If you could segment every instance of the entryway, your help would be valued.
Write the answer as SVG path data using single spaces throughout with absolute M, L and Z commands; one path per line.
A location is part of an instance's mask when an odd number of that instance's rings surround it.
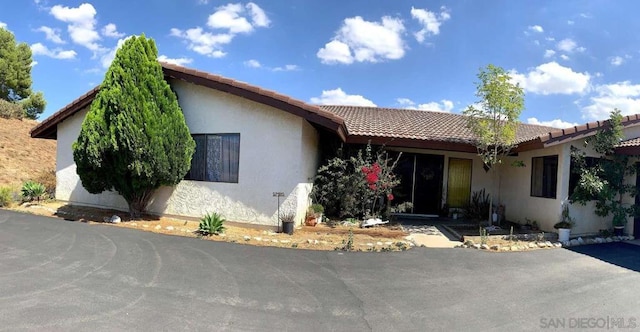
M 401 183 L 394 191 L 398 203 L 407 202 L 413 203 L 413 208 L 405 213 L 436 216 L 440 213 L 442 195 L 444 160 L 444 156 L 440 155 L 420 154 L 403 153 L 394 172 L 400 177 Z

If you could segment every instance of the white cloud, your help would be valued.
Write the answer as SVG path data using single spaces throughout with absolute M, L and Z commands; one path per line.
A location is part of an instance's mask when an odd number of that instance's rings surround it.
M 385 60 L 394 60 L 402 58 L 405 53 L 405 45 L 401 35 L 405 29 L 401 20 L 397 18 L 393 18 L 388 16 L 382 17 L 381 22 L 372 22 L 363 20 L 360 16 L 344 19 L 343 24 L 332 40 L 317 52 L 317 57 L 320 58 L 322 63 L 329 64 L 334 64 L 339 63 L 346 64 L 350 64 L 355 61 L 360 62 L 377 62 Z
M 223 49 L 223 46 L 230 43 L 236 35 L 241 33 L 246 34 L 253 32 L 258 27 L 268 27 L 271 22 L 263 10 L 254 3 L 250 2 L 245 5 L 238 3 L 217 7 L 215 12 L 208 17 L 207 26 L 212 29 L 227 31 L 214 33 L 204 31 L 201 27 L 197 27 L 185 30 L 174 28 L 170 29 L 170 35 L 184 40 L 188 43 L 188 48 L 200 54 L 215 58 L 225 57 L 226 53 Z
M 640 84 L 632 84 L 628 81 L 625 81 L 617 83 L 602 85 L 595 88 L 596 94 L 589 99 L 590 104 L 582 108 L 583 118 L 590 120 L 596 120 L 609 118 L 610 112 L 616 108 L 620 109 L 622 114 L 625 115 L 640 113 Z
M 51 50 L 44 45 L 40 43 L 35 43 L 30 46 L 33 55 L 42 55 L 56 59 L 65 59 L 63 60 L 75 59 L 77 53 L 72 50 L 67 50 L 55 49 Z
M 366 106 L 375 107 L 376 105 L 371 100 L 367 99 L 361 95 L 350 95 L 345 93 L 341 88 L 339 88 L 332 90 L 323 90 L 320 97 L 313 97 L 310 99 L 311 103 L 323 105 L 339 105 L 362 106 Z
M 117 31 L 117 27 L 114 23 L 110 23 L 105 26 L 104 26 L 102 30 L 102 34 L 107 37 L 116 38 L 120 38 L 124 36 L 125 34 Z
M 571 53 L 575 51 L 580 52 L 584 52 L 586 49 L 583 47 L 578 46 L 578 44 L 573 40 L 569 38 L 567 38 L 558 42 L 556 46 L 557 49 L 564 52 Z
M 529 26 L 528 29 L 530 31 L 540 33 L 544 32 L 544 29 L 539 25 L 532 25 L 534 26 Z
M 291 64 L 287 64 L 287 65 L 281 67 L 277 67 L 273 68 L 273 71 L 277 72 L 282 71 L 296 71 L 300 69 L 299 66 Z
M 563 60 L 567 61 L 571 58 L 570 57 L 564 54 L 560 55 L 560 58 Z
M 412 100 L 407 98 L 399 98 L 395 100 L 402 106 L 402 108 L 428 111 L 443 112 L 449 113 L 453 110 L 454 104 L 452 101 L 444 99 L 439 102 L 433 102 L 418 104 Z
M 556 53 L 554 50 L 548 49 L 547 49 L 544 54 L 544 57 L 547 58 L 553 57 Z
M 573 25 L 576 23 L 572 20 L 568 20 L 567 23 L 569 25 Z
M 7 28 L 7 24 L 1 21 L 0 22 L 0 28 L 5 28 L 5 29 Z
M 520 74 L 513 70 L 509 73 L 513 81 L 520 84 L 523 89 L 528 92 L 545 95 L 554 94 L 564 94 L 585 93 L 589 88 L 591 75 L 586 72 L 584 73 L 574 72 L 571 68 L 562 66 L 555 62 L 550 62 L 541 65 L 524 74 Z
M 539 121 L 537 118 L 533 117 L 527 119 L 527 123 L 529 124 L 545 126 L 550 127 L 559 128 L 561 129 L 573 127 L 578 125 L 577 123 L 573 123 L 565 121 L 560 119 L 556 119 L 547 121 Z
M 41 32 L 45 33 L 46 39 L 51 41 L 57 44 L 63 44 L 66 42 L 61 38 L 60 33 L 59 29 L 54 29 L 46 26 L 42 26 L 39 28 L 35 30 Z
M 32 67 L 36 66 L 38 63 L 37 61 L 32 61 L 30 65 Z
M 79 7 L 75 8 L 58 5 L 52 7 L 49 13 L 57 19 L 68 24 L 68 31 L 74 43 L 81 45 L 96 53 L 101 47 L 97 42 L 101 38 L 95 29 L 96 21 L 95 17 L 97 13 L 94 7 L 88 3 L 82 3 Z
M 614 56 L 616 57 L 611 58 L 611 64 L 614 66 L 619 66 L 624 63 L 624 58 L 623 58 L 619 56 Z
M 188 42 L 188 48 L 200 54 L 216 58 L 224 57 L 227 54 L 222 50 L 222 46 L 231 42 L 234 36 L 231 34 L 215 34 L 208 32 L 204 32 L 202 28 L 198 27 L 184 31 L 173 28 L 171 30 L 171 35 L 177 37 L 184 39 Z
M 241 3 L 229 4 L 216 8 L 216 12 L 210 15 L 207 22 L 208 26 L 214 29 L 226 29 L 230 34 L 245 33 L 249 33 L 253 31 L 255 27 L 269 27 L 270 21 L 263 10 L 257 5 L 251 2 L 243 6 Z
M 264 10 L 254 3 L 250 2 L 246 5 L 246 7 L 250 13 L 252 18 L 252 22 L 254 26 L 261 27 L 268 27 L 271 23 Z
M 440 13 L 432 12 L 426 9 L 422 9 L 411 7 L 411 14 L 412 18 L 418 20 L 423 27 L 420 31 L 414 33 L 416 40 L 421 43 L 425 40 L 427 36 L 434 35 L 438 35 L 440 32 L 440 27 L 442 23 L 450 19 L 450 15 L 448 10 L 445 6 L 440 8 Z
M 192 63 L 193 59 L 189 58 L 170 58 L 165 55 L 161 55 L 157 58 L 159 62 L 160 61 L 164 62 L 181 66 Z
M 248 67 L 255 68 L 260 68 L 261 66 L 260 62 L 254 59 L 250 59 L 250 60 L 244 62 L 244 65 Z

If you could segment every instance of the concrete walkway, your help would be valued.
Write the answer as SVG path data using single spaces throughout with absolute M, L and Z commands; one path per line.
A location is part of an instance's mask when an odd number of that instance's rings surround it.
M 412 242 L 417 246 L 422 246 L 430 248 L 452 248 L 462 243 L 458 241 L 452 241 L 453 236 L 444 235 L 442 226 L 424 225 L 403 225 L 403 228 L 411 234 L 404 239 Z

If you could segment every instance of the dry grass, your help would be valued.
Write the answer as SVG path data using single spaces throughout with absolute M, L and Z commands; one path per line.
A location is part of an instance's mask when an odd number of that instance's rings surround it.
M 364 251 L 374 248 L 379 251 L 383 248 L 399 249 L 396 243 L 403 242 L 408 248 L 409 244 L 404 239 L 408 234 L 398 228 L 392 227 L 382 227 L 363 229 L 356 227 L 337 226 L 333 228 L 323 224 L 314 227 L 304 226 L 295 230 L 293 235 L 276 233 L 271 230 L 255 228 L 245 224 L 226 222 L 224 235 L 220 236 L 201 237 L 206 240 L 233 242 L 261 246 L 268 246 L 317 250 L 333 250 L 337 247 L 342 247 L 348 236 L 350 228 L 353 233 L 354 249 Z M 145 216 L 140 220 L 129 220 L 126 212 L 67 205 L 60 202 L 53 201 L 39 204 L 16 206 L 14 210 L 42 215 L 51 216 L 87 223 L 102 223 L 114 214 L 119 215 L 124 222 L 117 224 L 105 223 L 110 226 L 130 228 L 164 234 L 191 237 L 200 237 L 195 231 L 198 229 L 198 221 L 151 216 Z M 251 240 L 245 240 L 246 235 Z
M 44 174 L 55 170 L 56 144 L 55 140 L 34 139 L 30 137 L 29 132 L 37 123 L 35 120 L 28 120 L 6 119 L 0 118 L 0 186 L 20 187 L 21 183 L 27 180 L 36 180 Z

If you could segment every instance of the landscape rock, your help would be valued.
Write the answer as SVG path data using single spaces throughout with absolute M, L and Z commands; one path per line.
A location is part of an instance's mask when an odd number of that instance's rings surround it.
M 388 241 L 386 242 L 385 243 L 386 246 L 390 246 L 394 243 L 389 241 Z
M 468 246 L 473 246 L 474 244 L 475 243 L 471 240 L 466 240 L 464 244 Z
M 548 241 L 545 241 L 546 248 L 547 247 L 553 247 L 553 246 L 552 242 Z
M 604 239 L 600 237 L 597 237 L 594 239 L 596 243 L 601 244 L 599 243 L 604 243 L 605 241 Z
M 137 223 L 130 223 L 131 226 L 137 226 Z
M 630 240 L 634 240 L 635 239 L 633 235 L 629 235 L 628 238 Z
M 142 226 L 143 228 L 147 228 L 150 226 L 146 224 L 143 224 Z
M 479 244 L 474 244 L 470 247 L 472 247 L 476 249 L 480 249 L 481 247 L 481 245 Z
M 109 221 L 112 223 L 119 223 L 121 222 L 121 218 L 119 216 L 115 215 L 113 215 L 110 219 Z
M 579 236 L 577 240 L 580 245 L 586 244 L 585 243 L 585 241 L 580 237 Z
M 604 240 L 608 243 L 614 242 L 612 241 L 614 240 L 610 237 L 608 238 L 607 238 Z
M 271 242 L 275 243 L 279 243 L 279 240 L 277 239 L 272 239 Z
M 262 237 L 254 237 L 253 239 L 257 241 L 262 241 Z
M 553 242 L 553 246 L 557 248 L 561 248 L 563 246 L 562 243 L 558 242 L 554 243 Z
M 172 226 L 167 226 L 165 229 L 169 231 L 173 231 L 174 229 L 174 227 Z
M 572 239 L 571 241 L 570 239 L 570 244 L 571 246 L 575 246 L 580 245 L 580 242 L 576 239 Z
M 490 247 L 486 244 L 482 244 L 480 248 L 486 250 L 490 249 L 488 248 Z
M 543 242 L 538 242 L 537 245 L 539 248 L 545 248 L 546 246 L 547 245 Z
M 518 251 L 518 247 L 516 246 L 511 246 L 510 249 L 512 251 Z
M 287 239 L 283 239 L 285 240 L 280 240 L 280 243 L 287 244 L 285 243 L 290 243 L 291 241 Z
M 536 246 L 537 245 L 533 242 L 529 242 L 528 247 L 531 248 L 535 248 Z
M 162 229 L 161 225 L 157 225 L 153 228 L 157 230 L 158 230 Z

